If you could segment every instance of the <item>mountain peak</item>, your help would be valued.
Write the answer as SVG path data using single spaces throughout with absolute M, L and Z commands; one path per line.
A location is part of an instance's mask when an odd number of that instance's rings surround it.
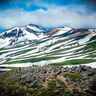
M 41 27 L 37 25 L 33 24 L 29 24 L 29 25 L 18 27 L 19 26 L 10 29 L 0 34 L 0 41 L 3 41 L 1 42 L 0 43 L 1 46 L 0 47 L 3 47 L 15 44 L 19 43 L 17 44 L 21 43 L 22 45 L 22 43 L 25 44 L 27 43 L 25 42 L 29 43 L 28 42 L 30 43 L 30 41 L 42 39 L 44 37 L 45 37 L 43 33 L 45 30 Z
M 69 27 L 60 27 L 52 29 L 50 34 L 53 36 L 56 36 L 61 35 L 67 32 L 69 32 L 73 30 L 73 28 Z
M 27 43 L 25 42 L 30 43 L 37 40 L 41 40 L 42 38 L 42 41 L 44 37 L 46 41 L 47 36 L 48 38 L 52 37 L 56 36 L 55 37 L 61 36 L 65 37 L 63 36 L 67 37 L 65 36 L 71 36 L 76 33 L 77 36 L 77 34 L 81 35 L 78 37 L 78 36 L 75 38 L 79 37 L 77 38 L 81 38 L 82 33 L 86 33 L 85 32 L 87 33 L 83 36 L 87 35 L 91 35 L 87 38 L 91 37 L 90 38 L 94 36 L 95 34 L 96 36 L 96 29 L 85 29 L 87 28 L 83 29 L 82 28 L 80 29 L 74 29 L 71 27 L 66 27 L 68 26 L 55 28 L 46 31 L 46 29 L 42 27 L 35 24 L 28 24 L 30 25 L 23 26 L 17 27 L 19 26 L 9 29 L 11 30 L 8 30 L 0 34 L 0 48 L 11 45 L 20 44 L 26 45 L 25 44 Z

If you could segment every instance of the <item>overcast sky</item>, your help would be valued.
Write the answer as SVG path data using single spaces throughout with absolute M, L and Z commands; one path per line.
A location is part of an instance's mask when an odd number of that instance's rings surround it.
M 0 30 L 2 31 L 6 29 L 8 29 L 12 27 L 19 26 L 23 26 L 32 23 L 46 27 L 50 27 L 67 26 L 76 28 L 87 27 L 96 27 L 96 0 L 0 0 Z

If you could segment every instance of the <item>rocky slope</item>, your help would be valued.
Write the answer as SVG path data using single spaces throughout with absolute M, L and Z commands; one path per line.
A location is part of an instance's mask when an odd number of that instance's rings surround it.
M 29 68 L 21 68 L 15 69 L 11 71 L 3 73 L 0 74 L 0 96 L 96 96 L 96 69 L 90 68 L 92 67 L 84 66 L 74 67 L 70 68 L 66 67 L 67 68 L 61 67 L 44 66 L 42 67 L 37 66 L 33 66 Z

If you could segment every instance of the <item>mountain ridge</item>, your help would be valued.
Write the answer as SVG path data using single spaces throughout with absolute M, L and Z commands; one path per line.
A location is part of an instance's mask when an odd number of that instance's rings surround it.
M 76 29 L 69 27 L 53 28 L 49 30 L 43 30 L 43 28 L 41 27 L 31 25 L 27 25 L 27 26 L 20 27 L 16 27 L 14 31 L 14 29 L 11 29 L 7 31 L 4 33 L 0 34 L 0 65 L 1 63 L 4 68 L 4 64 L 8 64 L 8 66 L 12 64 L 21 64 L 26 63 L 24 64 L 29 66 L 34 64 L 35 65 L 53 64 L 59 65 L 74 64 L 78 64 L 96 62 L 96 29 L 88 29 L 84 28 Z M 82 59 L 82 63 L 81 61 Z

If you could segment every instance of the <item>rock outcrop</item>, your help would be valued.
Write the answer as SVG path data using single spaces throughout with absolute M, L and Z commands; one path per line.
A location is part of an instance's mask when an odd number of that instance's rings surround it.
M 67 68 L 61 67 L 45 66 L 41 67 L 37 66 L 33 66 L 29 68 L 21 68 L 15 69 L 11 71 L 2 73 L 0 75 L 0 96 L 96 96 L 96 69 L 90 68 L 92 67 L 84 66 L 74 67 L 70 68 L 66 67 Z

